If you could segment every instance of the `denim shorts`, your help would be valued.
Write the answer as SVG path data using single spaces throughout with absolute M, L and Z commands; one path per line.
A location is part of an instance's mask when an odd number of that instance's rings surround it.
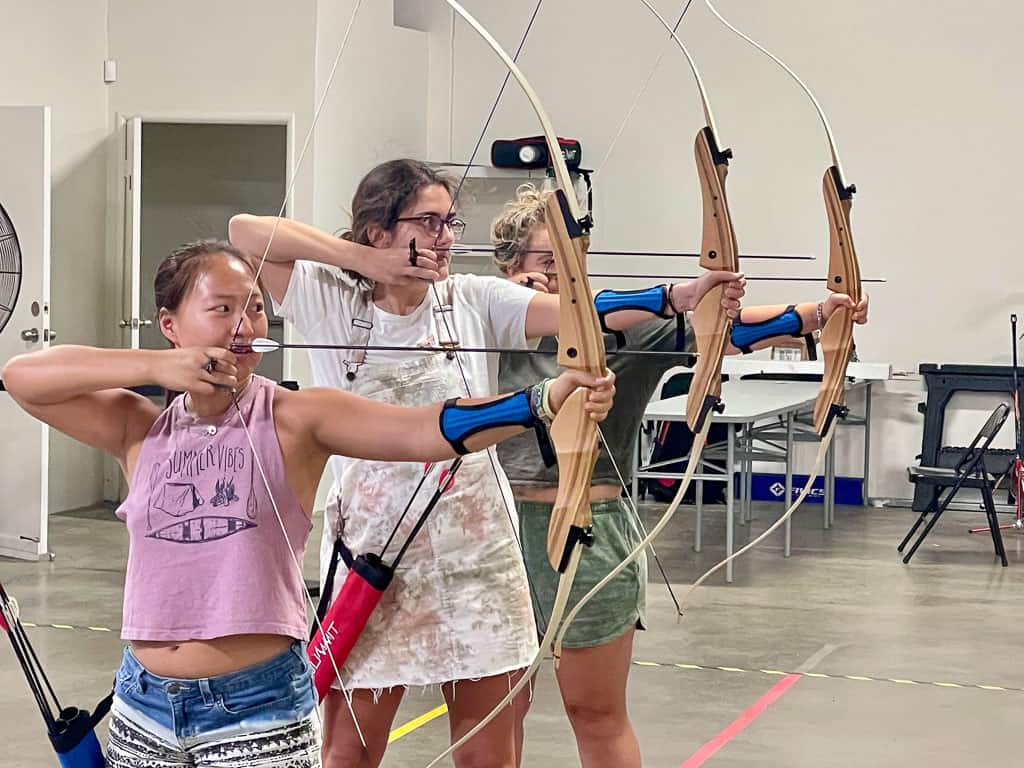
M 123 660 L 115 679 L 113 714 L 168 747 L 186 750 L 207 742 L 223 742 L 237 736 L 266 732 L 306 720 L 316 708 L 316 698 L 304 643 L 295 641 L 290 648 L 272 659 L 236 672 L 209 678 L 187 679 L 167 678 L 152 674 L 143 667 L 128 646 L 124 649 Z

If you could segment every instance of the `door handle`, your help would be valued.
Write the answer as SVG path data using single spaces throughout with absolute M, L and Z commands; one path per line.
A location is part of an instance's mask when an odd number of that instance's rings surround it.
M 44 330 L 43 335 L 45 341 L 52 341 L 56 340 L 57 336 L 57 332 L 53 328 L 46 330 Z
M 38 329 L 34 328 L 29 329 L 25 329 L 20 332 L 20 338 L 24 341 L 31 343 L 38 343 L 40 336 Z
M 148 319 L 140 320 L 136 318 L 132 318 L 131 320 L 121 319 L 118 324 L 120 328 L 131 328 L 136 329 L 142 327 L 147 327 L 152 325 L 153 321 Z

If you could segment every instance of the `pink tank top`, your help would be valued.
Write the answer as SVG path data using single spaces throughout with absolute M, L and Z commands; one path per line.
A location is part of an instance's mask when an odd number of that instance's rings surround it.
M 116 514 L 128 524 L 129 544 L 121 637 L 128 640 L 184 641 L 250 633 L 276 634 L 302 639 L 307 635 L 304 586 L 292 556 L 301 564 L 312 525 L 286 481 L 285 468 L 273 420 L 274 382 L 254 374 L 238 401 L 287 533 L 286 540 L 234 404 L 218 417 L 202 419 L 185 411 L 183 395 L 176 398 L 154 423 L 140 450 L 128 496 Z

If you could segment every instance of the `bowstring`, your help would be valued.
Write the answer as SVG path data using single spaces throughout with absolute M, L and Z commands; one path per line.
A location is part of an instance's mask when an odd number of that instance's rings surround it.
M 455 210 L 458 199 L 469 176 L 470 170 L 512 75 L 511 70 L 507 72 L 489 110 L 485 121 L 451 199 L 451 203 L 445 218 L 451 215 Z M 509 521 L 511 531 L 525 563 L 525 552 L 517 525 L 501 482 L 493 448 L 487 448 L 485 452 Z M 444 306 L 435 281 L 430 281 L 430 289 L 439 310 L 438 314 L 450 342 L 456 342 L 456 336 L 446 314 L 443 310 Z M 524 47 L 529 34 L 538 16 L 543 0 L 537 0 L 532 13 L 513 57 L 513 61 L 517 61 Z M 456 363 L 467 397 L 473 397 L 472 390 L 466 370 L 461 360 L 457 346 L 452 344 L 452 358 Z M 534 583 L 528 578 L 529 587 L 541 619 L 547 622 Z M 434 246 L 437 247 L 444 230 L 444 222 L 435 237 Z M 452 264 L 451 253 L 449 249 L 449 270 Z
M 671 34 L 667 42 L 663 44 L 660 52 L 646 76 L 642 81 L 630 105 L 619 124 L 618 128 L 605 154 L 600 162 L 595 168 L 594 175 L 599 174 L 606 166 L 617 144 L 650 84 L 662 61 L 670 47 Z M 672 35 L 676 32 L 694 0 L 688 0 L 671 30 Z
M 232 345 L 236 342 L 250 304 L 259 285 L 259 279 L 298 178 L 298 174 L 314 136 L 316 127 L 325 105 L 363 0 L 356 0 L 337 52 L 335 56 L 323 91 L 315 109 L 313 117 L 294 167 L 281 204 L 255 274 L 232 338 Z M 236 394 L 232 392 L 232 399 L 261 477 L 298 574 L 317 629 L 323 631 L 312 597 L 306 588 L 302 565 L 294 551 L 282 517 L 261 461 L 258 456 L 253 439 L 238 402 Z M 334 670 L 349 712 L 363 748 L 367 746 L 363 732 L 356 717 L 352 701 L 352 694 L 344 685 L 341 674 L 333 653 L 329 649 L 327 654 Z M 318 706 L 314 708 L 322 734 L 325 727 Z
M 632 497 L 624 479 L 624 475 L 621 471 L 603 431 L 599 424 L 597 433 L 603 445 L 623 491 L 627 502 L 627 508 L 633 515 L 626 515 L 633 528 L 634 533 L 639 541 L 648 537 L 649 533 L 640 515 L 635 501 Z M 682 609 L 666 571 L 655 549 L 652 541 L 648 547 L 651 551 L 678 615 L 682 616 Z

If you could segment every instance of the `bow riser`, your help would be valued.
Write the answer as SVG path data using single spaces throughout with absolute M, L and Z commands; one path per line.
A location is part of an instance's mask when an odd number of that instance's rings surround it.
M 559 281 L 560 310 L 558 344 L 558 363 L 563 367 L 577 369 L 599 376 L 605 373 L 604 341 L 596 311 L 593 305 L 593 295 L 587 276 L 586 257 L 589 239 L 573 216 L 566 196 L 561 189 L 549 196 L 545 205 L 545 217 Z M 593 354 L 598 349 L 601 354 Z
M 540 122 L 559 189 L 546 203 L 546 220 L 559 277 L 560 324 L 558 361 L 562 366 L 598 375 L 606 373 L 603 338 L 587 276 L 586 257 L 588 243 L 589 213 L 585 224 L 574 194 L 572 182 L 555 131 L 537 95 L 513 59 L 484 27 L 455 0 L 444 1 L 479 34 L 505 64 L 510 74 L 520 85 Z M 597 427 L 585 410 L 587 392 L 579 389 L 566 400 L 551 426 L 552 442 L 559 460 L 559 485 L 548 536 L 549 559 L 560 575 L 556 596 L 538 652 L 519 680 L 492 710 L 428 765 L 432 768 L 458 749 L 493 721 L 532 679 L 562 622 L 584 544 L 589 543 L 589 487 L 597 450 Z
M 603 338 L 593 301 L 593 294 L 586 275 L 586 251 L 590 240 L 576 219 L 563 189 L 559 189 L 545 202 L 545 218 L 557 271 L 560 278 L 559 365 L 603 376 L 606 366 Z M 559 468 L 559 485 L 548 531 L 548 553 L 550 565 L 560 572 L 565 572 L 568 554 L 590 527 L 589 488 L 598 451 L 598 428 L 585 412 L 586 390 L 576 390 L 562 406 L 550 430 Z
M 563 404 L 550 428 L 550 434 L 557 458 L 559 470 L 559 483 L 548 529 L 547 546 L 549 562 L 556 571 L 564 573 L 568 560 L 568 556 L 580 541 L 588 542 L 591 523 L 590 490 L 592 475 L 599 449 L 599 437 L 596 423 L 585 412 L 588 391 L 578 388 Z
M 854 188 L 843 184 L 837 168 L 833 165 L 824 174 L 822 185 L 829 227 L 829 263 L 828 290 L 849 295 L 855 304 L 862 299 L 861 277 L 850 226 L 850 218 Z M 819 436 L 824 436 L 834 418 L 845 416 L 845 370 L 854 350 L 853 329 L 853 311 L 843 306 L 835 310 L 822 329 L 820 341 L 825 359 L 825 372 L 814 410 L 814 426 Z
M 695 139 L 694 150 L 702 196 L 702 208 L 703 218 L 700 266 L 707 270 L 738 271 L 738 249 L 728 204 L 725 186 L 729 162 L 732 157 L 731 149 L 720 150 L 710 128 L 706 127 L 699 131 Z
M 725 183 L 731 151 L 719 149 L 710 128 L 704 127 L 696 136 L 694 149 L 702 197 L 702 243 L 700 264 L 705 270 L 738 271 L 738 249 L 727 201 Z M 725 286 L 721 284 L 704 295 L 691 316 L 699 354 L 687 400 L 686 421 L 692 432 L 699 431 L 705 418 L 714 410 L 721 411 L 721 365 L 731 328 L 731 321 L 722 309 L 722 302 Z

